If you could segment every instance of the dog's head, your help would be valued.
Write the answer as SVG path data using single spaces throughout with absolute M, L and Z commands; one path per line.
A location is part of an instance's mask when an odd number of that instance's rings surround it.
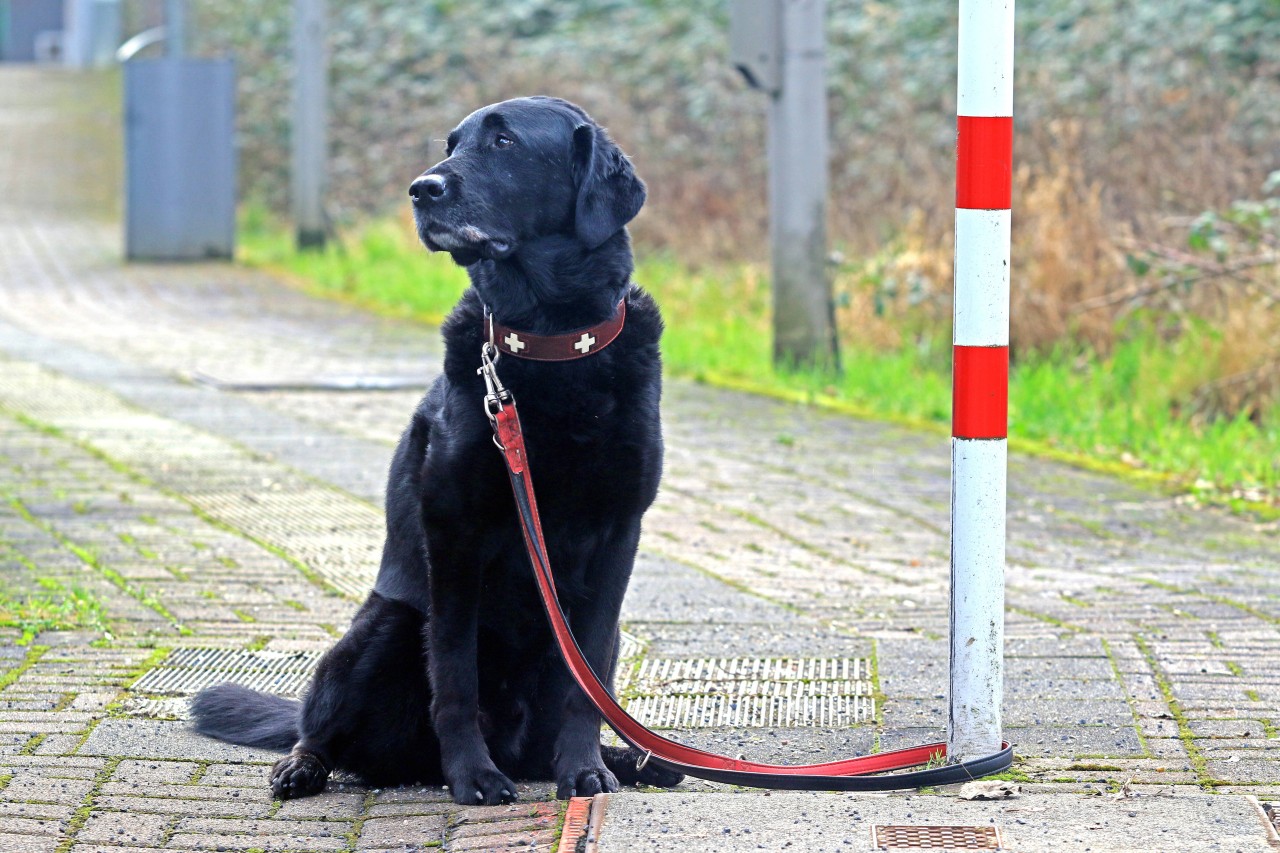
M 448 251 L 459 265 L 467 266 L 482 258 L 501 260 L 518 253 L 523 242 L 550 235 L 572 235 L 589 250 L 595 249 L 632 220 L 645 201 L 645 188 L 625 154 L 582 109 L 566 101 L 542 96 L 513 99 L 479 109 L 461 122 L 448 136 L 444 160 L 424 172 L 409 186 L 420 240 L 432 251 Z

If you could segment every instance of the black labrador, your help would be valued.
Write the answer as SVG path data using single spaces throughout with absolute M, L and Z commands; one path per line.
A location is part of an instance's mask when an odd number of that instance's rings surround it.
M 458 804 L 499 804 L 516 799 L 515 778 L 555 780 L 558 798 L 616 791 L 620 783 L 676 785 L 682 777 L 649 765 L 637 771 L 635 750 L 601 747 L 599 715 L 563 666 L 542 611 L 517 522 L 510 485 L 482 402 L 485 386 L 477 374 L 488 309 L 499 324 L 532 335 L 560 335 L 607 321 L 625 298 L 625 325 L 613 343 L 585 357 L 559 363 L 502 356 L 497 372 L 518 401 L 556 585 L 578 641 L 595 671 L 611 683 L 617 660 L 620 609 L 636 554 L 642 515 L 656 495 L 661 470 L 659 312 L 652 298 L 631 282 L 633 265 L 627 226 L 647 195 L 628 158 L 583 110 L 563 100 L 531 96 L 478 109 L 448 135 L 445 159 L 419 176 L 410 187 L 418 233 L 429 250 L 449 252 L 472 282 L 444 324 L 444 369 L 414 413 L 393 457 L 386 494 L 387 535 L 376 584 L 343 638 L 323 657 L 302 703 L 225 684 L 203 691 L 192 703 L 196 730 L 227 742 L 292 751 L 271 770 L 271 788 L 279 798 L 319 793 L 335 768 L 354 774 L 371 784 L 447 783 Z

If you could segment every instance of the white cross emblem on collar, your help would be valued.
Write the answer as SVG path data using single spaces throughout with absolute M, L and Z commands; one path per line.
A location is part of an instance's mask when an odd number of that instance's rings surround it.
M 595 345 L 597 339 L 588 333 L 583 333 L 582 337 L 572 346 L 584 355 L 590 351 L 591 347 Z
M 524 341 L 520 340 L 518 336 L 515 332 L 511 332 L 507 336 L 503 338 L 503 342 L 507 345 L 511 352 L 518 354 L 520 350 L 528 346 Z

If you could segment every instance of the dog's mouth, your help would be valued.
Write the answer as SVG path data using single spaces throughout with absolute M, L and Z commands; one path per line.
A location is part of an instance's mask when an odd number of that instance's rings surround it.
M 455 260 L 460 258 L 481 259 L 500 260 L 510 256 L 515 248 L 514 242 L 506 238 L 491 234 L 471 225 L 452 227 L 434 223 L 420 225 L 419 231 L 420 239 L 430 251 L 445 251 L 455 256 Z

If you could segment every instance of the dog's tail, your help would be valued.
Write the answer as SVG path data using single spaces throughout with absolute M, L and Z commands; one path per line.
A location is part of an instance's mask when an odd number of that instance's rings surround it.
M 299 701 L 255 691 L 233 683 L 224 683 L 202 691 L 192 700 L 191 707 L 194 728 L 199 733 L 223 741 L 245 746 L 282 750 L 289 750 L 299 740 L 299 721 L 301 706 Z

